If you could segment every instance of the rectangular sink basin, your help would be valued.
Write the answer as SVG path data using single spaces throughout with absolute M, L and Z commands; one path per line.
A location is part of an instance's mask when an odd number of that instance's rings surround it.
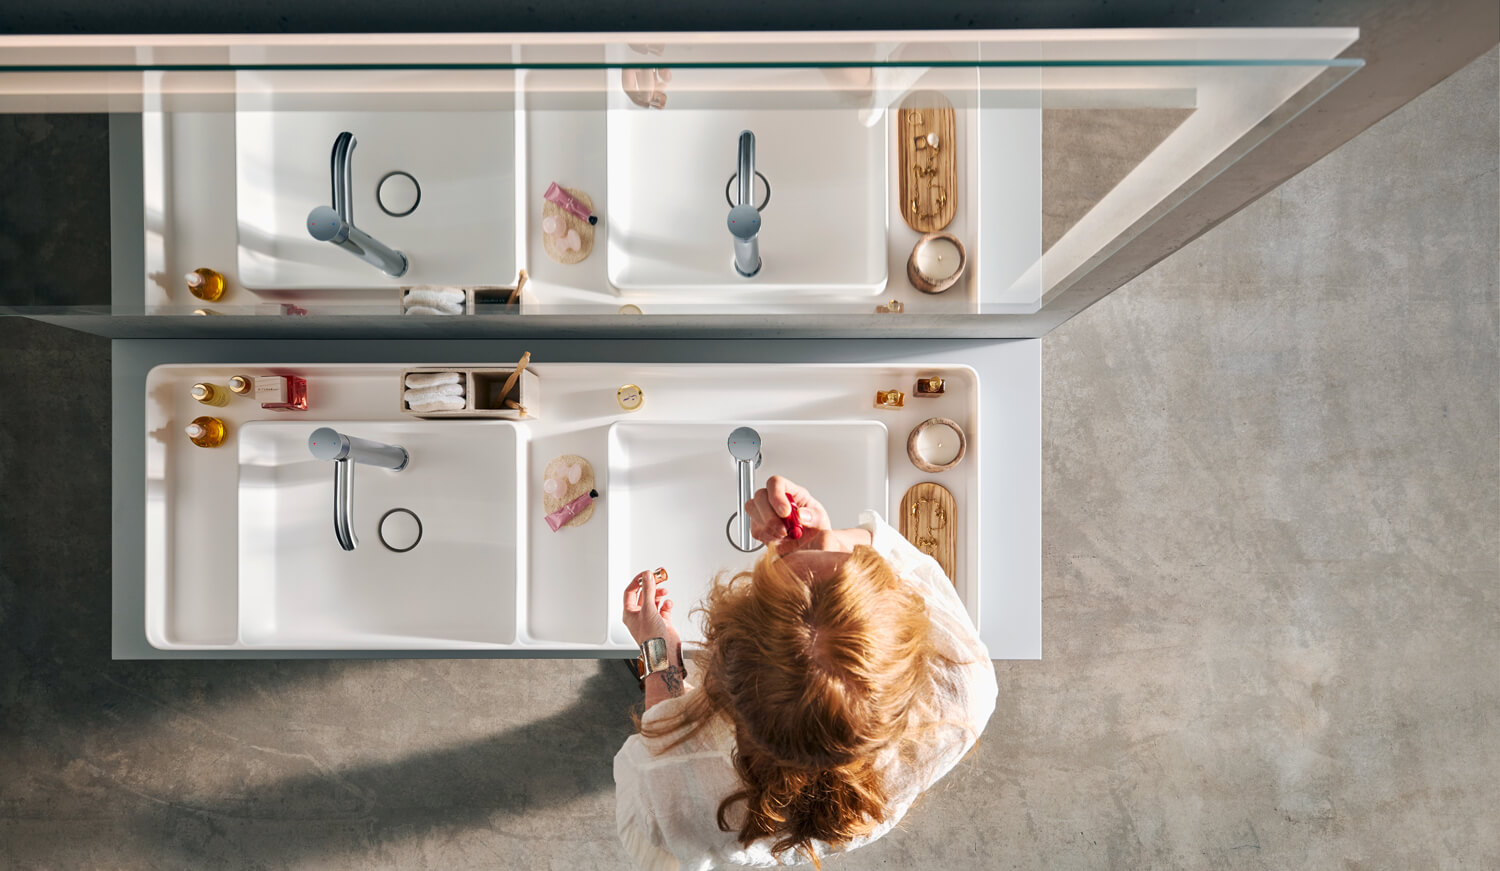
M 235 118 L 238 279 L 254 291 L 378 288 L 422 284 L 510 284 L 516 276 L 515 120 L 513 111 L 353 112 L 278 111 L 238 111 Z M 331 205 L 330 151 L 338 133 L 348 130 L 358 141 L 352 153 L 353 182 L 351 195 L 354 225 L 407 256 L 411 266 L 403 277 L 393 278 L 334 245 L 312 239 L 306 227 L 307 214 L 318 205 Z M 384 213 L 377 202 L 377 187 L 389 172 L 410 173 L 421 190 L 416 210 L 400 218 Z
M 609 601 L 614 614 L 625 587 L 638 572 L 660 566 L 667 568 L 677 627 L 684 641 L 702 641 L 701 624 L 688 614 L 705 595 L 716 576 L 750 568 L 762 553 L 743 554 L 730 543 L 727 532 L 731 517 L 738 511 L 736 464 L 727 451 L 727 435 L 738 426 L 750 426 L 761 434 L 763 463 L 753 476 L 757 489 L 774 473 L 805 485 L 824 505 L 836 525 L 853 526 L 863 509 L 887 510 L 888 428 L 878 421 L 681 423 L 665 422 L 613 423 L 608 433 Z M 616 618 L 610 628 L 612 642 L 629 644 L 632 639 Z
M 645 110 L 619 98 L 625 105 L 607 110 L 608 160 L 608 276 L 621 293 L 688 294 L 696 301 L 753 301 L 779 296 L 863 296 L 881 293 L 887 283 L 887 126 L 884 113 L 868 126 L 859 108 L 849 107 L 798 110 L 689 108 Z M 737 170 L 737 145 L 740 131 L 748 129 L 756 136 L 755 168 L 772 186 L 759 235 L 762 270 L 747 279 L 735 273 L 725 187 Z M 765 187 L 757 182 L 757 205 Z
M 517 425 L 498 421 L 325 422 L 299 421 L 252 421 L 239 429 L 239 641 L 244 645 L 304 649 L 369 649 L 474 647 L 513 643 L 517 633 L 517 578 L 524 556 L 522 453 Z M 308 436 L 320 426 L 331 426 L 345 434 L 406 447 L 410 464 L 399 473 L 365 465 L 354 469 L 352 515 L 358 547 L 345 552 L 336 541 L 333 522 L 334 462 L 313 459 L 307 447 Z M 384 515 L 405 507 L 421 521 L 421 537 L 414 548 L 398 553 L 383 545 L 379 527 Z

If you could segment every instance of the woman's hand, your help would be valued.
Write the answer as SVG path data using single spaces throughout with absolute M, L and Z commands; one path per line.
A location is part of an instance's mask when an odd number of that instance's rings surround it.
M 781 476 L 771 476 L 763 487 L 743 506 L 751 522 L 751 531 L 754 538 L 772 547 L 792 541 L 787 534 L 786 518 L 792 515 L 794 508 L 805 537 L 812 538 L 817 531 L 831 529 L 830 520 L 825 509 L 805 488 Z
M 652 673 L 644 678 L 645 706 L 647 710 L 665 699 L 681 696 L 689 687 L 685 682 L 686 672 L 682 658 L 681 640 L 671 622 L 672 601 L 666 598 L 665 571 L 659 568 L 653 572 L 640 572 L 626 588 L 624 595 L 623 621 L 636 643 L 640 644 L 651 638 L 662 637 L 666 643 L 669 667 Z M 661 574 L 662 582 L 658 584 L 657 573 Z
M 667 642 L 668 651 L 674 658 L 679 656 L 680 642 L 678 634 L 671 622 L 672 600 L 666 598 L 667 591 L 664 583 L 657 583 L 655 572 L 641 572 L 630 582 L 624 593 L 622 620 L 638 645 L 653 637 L 663 637 Z M 664 573 L 660 568 L 655 571 Z

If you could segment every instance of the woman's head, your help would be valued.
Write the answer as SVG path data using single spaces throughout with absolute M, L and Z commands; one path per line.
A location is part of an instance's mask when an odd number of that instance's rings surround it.
M 896 746 L 906 733 L 934 656 L 929 638 L 930 622 L 922 596 L 899 579 L 873 547 L 856 547 L 852 553 L 762 558 L 751 571 L 717 583 L 703 608 L 706 657 L 699 704 L 662 730 L 646 729 L 648 735 L 665 733 L 719 713 L 732 722 L 738 743 L 734 761 L 744 787 L 720 804 L 719 827 L 732 831 L 727 816 L 737 802 L 746 804 L 738 835 L 742 844 L 775 836 L 774 851 L 797 849 L 811 855 L 813 839 L 837 845 L 872 830 L 885 816 L 886 796 L 875 766 L 878 753 Z
M 872 547 L 844 555 L 832 573 L 822 577 L 797 570 L 807 560 L 763 558 L 752 572 L 715 587 L 705 607 L 705 644 L 713 652 L 712 675 L 706 676 L 704 690 L 719 700 L 734 721 L 743 752 L 747 743 L 782 763 L 817 768 L 836 767 L 871 755 L 901 736 L 914 691 L 927 670 L 925 653 L 930 623 L 922 598 L 905 585 Z

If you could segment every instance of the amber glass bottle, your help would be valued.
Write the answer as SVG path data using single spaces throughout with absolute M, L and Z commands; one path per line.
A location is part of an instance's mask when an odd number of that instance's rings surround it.
M 188 436 L 193 443 L 199 447 L 212 448 L 222 445 L 227 435 L 227 430 L 223 421 L 217 417 L 209 416 L 200 416 L 192 421 L 185 429 Z
M 206 383 L 197 383 L 192 386 L 191 393 L 194 399 L 203 404 L 214 406 L 222 406 L 227 405 L 229 398 L 229 392 L 212 384 Z
M 217 301 L 223 296 L 225 289 L 225 280 L 223 275 L 217 271 L 207 267 L 203 267 L 186 274 L 186 280 L 189 290 L 194 296 L 209 302 Z

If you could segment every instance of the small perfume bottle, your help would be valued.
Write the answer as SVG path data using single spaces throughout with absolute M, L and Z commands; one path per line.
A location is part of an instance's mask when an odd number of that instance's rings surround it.
M 221 407 L 228 404 L 229 394 L 224 390 L 208 383 L 195 383 L 191 389 L 191 394 L 196 401 L 208 405 Z
M 230 390 L 235 394 L 244 396 L 252 394 L 254 389 L 253 380 L 251 377 L 242 375 L 235 375 L 230 377 L 228 384 Z
M 222 445 L 227 435 L 226 426 L 221 419 L 211 416 L 200 416 L 185 427 L 185 432 L 193 443 L 199 447 L 212 448 Z
M 202 267 L 186 274 L 185 278 L 189 291 L 198 298 L 211 302 L 219 300 L 223 295 L 225 288 L 225 280 L 223 275 L 217 271 L 206 267 Z
M 253 379 L 255 399 L 266 409 L 282 411 L 307 410 L 306 380 L 296 375 L 257 376 Z

